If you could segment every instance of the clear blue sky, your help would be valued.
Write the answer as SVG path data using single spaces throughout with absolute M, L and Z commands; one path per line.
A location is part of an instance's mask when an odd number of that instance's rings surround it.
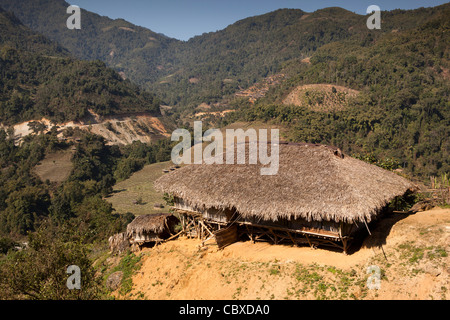
M 134 24 L 148 28 L 155 32 L 161 33 L 174 38 L 185 40 L 202 33 L 220 30 L 241 19 L 248 17 L 262 14 L 282 8 L 297 8 L 307 12 L 312 12 L 318 9 L 335 6 L 341 7 L 359 14 L 366 14 L 366 10 L 369 5 L 378 5 L 382 10 L 405 9 L 412 9 L 422 7 L 431 7 L 449 2 L 440 0 L 354 0 L 343 1 L 321 0 L 198 0 L 65 0 L 70 4 L 79 6 L 87 10 L 115 19 L 122 18 Z

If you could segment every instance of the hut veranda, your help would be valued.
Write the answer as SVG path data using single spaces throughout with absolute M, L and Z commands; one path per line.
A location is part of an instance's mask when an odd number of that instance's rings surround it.
M 368 223 L 380 216 L 391 200 L 415 189 L 415 184 L 394 173 L 343 154 L 338 148 L 323 145 L 279 143 L 279 169 L 276 175 L 260 175 L 261 164 L 218 164 L 192 164 L 165 174 L 156 181 L 155 185 L 159 190 L 174 196 L 174 210 L 179 213 L 184 232 L 189 236 L 196 236 L 205 241 L 215 238 L 220 248 L 234 242 L 241 237 L 247 237 L 253 241 L 269 241 L 276 244 L 281 243 L 304 244 L 312 246 L 323 245 L 336 247 L 346 252 L 350 241 L 359 230 L 366 230 Z

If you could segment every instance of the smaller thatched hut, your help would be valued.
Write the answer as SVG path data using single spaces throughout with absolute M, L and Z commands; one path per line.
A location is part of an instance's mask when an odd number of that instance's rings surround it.
M 159 242 L 168 238 L 175 233 L 174 231 L 175 225 L 179 223 L 179 219 L 172 214 L 164 213 L 159 214 L 151 214 L 138 216 L 128 225 L 126 234 L 129 239 L 131 244 L 136 244 L 140 245 L 147 242 Z

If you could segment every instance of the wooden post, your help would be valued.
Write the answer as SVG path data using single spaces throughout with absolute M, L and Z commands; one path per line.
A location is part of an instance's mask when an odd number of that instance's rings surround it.
M 298 245 L 295 240 L 292 236 L 290 232 L 288 230 L 287 233 L 294 245 L 294 246 L 298 246 Z
M 167 220 L 166 218 L 164 221 L 165 226 L 167 229 L 167 230 L 171 236 L 173 235 L 168 225 Z
M 200 240 L 203 240 L 203 224 L 202 220 L 199 220 L 200 224 Z
M 278 240 L 277 236 L 270 227 L 269 230 L 274 237 L 274 242 L 276 246 L 278 244 Z
M 448 188 L 447 203 L 450 203 L 450 187 Z
M 191 220 L 187 226 L 186 227 L 185 234 L 189 239 L 191 236 L 190 231 L 192 228 L 191 226 L 193 223 Z
M 308 243 L 313 250 L 314 248 L 312 244 L 309 239 L 308 235 L 306 233 L 304 234 L 308 242 Z
M 199 225 L 198 220 L 196 220 L 195 216 L 194 219 L 196 228 L 197 236 L 198 239 L 201 239 L 201 232 L 200 223 Z
M 347 240 L 346 238 L 342 238 L 343 247 L 343 251 L 346 256 L 347 254 Z
M 252 231 L 249 229 L 248 225 L 245 225 L 247 232 L 247 234 L 254 245 L 255 242 L 255 239 L 254 239 Z
M 178 232 L 177 234 L 173 235 L 164 241 L 169 241 L 175 238 L 180 235 L 183 231 Z
M 182 230 L 185 235 L 186 233 L 186 224 L 184 214 L 180 214 L 181 222 Z
M 343 234 L 343 222 L 341 222 L 339 228 L 339 236 L 341 241 L 343 245 L 343 252 L 346 256 L 347 254 L 347 239 Z M 367 224 L 366 223 L 367 230 L 369 230 L 367 226 Z M 395 202 L 396 203 L 397 203 L 397 197 Z M 396 205 L 397 207 L 397 204 L 395 204 Z M 366 224 L 365 220 L 364 221 Z M 370 235 L 370 230 L 369 233 Z M 352 226 L 353 228 L 353 225 Z
M 204 231 L 206 230 L 211 236 L 215 236 L 214 235 L 209 229 L 207 225 L 204 225 L 206 224 L 202 221 L 200 221 L 200 223 L 202 226 L 202 230 Z M 205 233 L 206 235 L 206 232 Z
M 363 220 L 367 230 L 370 236 L 371 236 L 371 233 L 368 226 L 366 221 L 365 218 Z

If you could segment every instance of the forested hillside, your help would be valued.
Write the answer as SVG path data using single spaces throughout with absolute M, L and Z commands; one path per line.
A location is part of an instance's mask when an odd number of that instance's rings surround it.
M 258 119 L 280 124 L 289 128 L 288 140 L 330 144 L 339 146 L 349 153 L 373 154 L 379 158 L 395 158 L 400 166 L 406 168 L 409 173 L 427 179 L 429 175 L 440 175 L 450 171 L 450 132 L 449 75 L 450 65 L 449 46 L 450 40 L 449 31 L 450 11 L 448 5 L 445 10 L 441 10 L 435 18 L 413 29 L 384 34 L 376 39 L 370 33 L 365 40 L 351 39 L 327 44 L 318 49 L 311 58 L 309 63 L 292 62 L 289 67 L 295 75 L 284 81 L 281 86 L 271 89 L 265 98 L 260 99 L 253 105 L 242 102 L 236 106 L 239 112 L 231 113 L 223 120 L 224 124 L 239 120 L 253 121 Z M 312 83 L 336 85 L 358 90 L 359 94 L 349 102 L 345 109 L 326 112 L 315 111 L 307 105 L 299 106 L 283 104 L 284 99 L 298 86 Z M 313 105 L 321 96 L 310 89 L 309 98 Z
M 28 120 L 36 120 L 45 117 L 58 123 L 79 119 L 87 115 L 89 108 L 99 115 L 144 111 L 159 114 L 159 102 L 155 96 L 143 90 L 128 80 L 123 80 L 119 74 L 100 61 L 87 62 L 78 60 L 70 56 L 67 50 L 55 43 L 23 26 L 17 18 L 0 8 L 0 124 L 12 124 Z
M 80 30 L 69 30 L 66 26 L 66 21 L 70 15 L 65 12 L 70 4 L 63 0 L 24 0 L 20 1 L 0 0 L 0 7 L 12 12 L 27 26 L 36 31 L 57 42 L 70 51 L 75 57 L 85 60 L 101 60 L 118 71 L 124 71 L 126 77 L 131 77 L 136 83 L 146 72 L 149 81 L 154 81 L 158 70 L 154 63 L 155 57 L 158 57 L 163 49 L 176 40 L 135 25 L 122 19 L 115 20 L 81 9 L 82 26 Z M 149 69 L 154 71 L 148 73 Z
M 65 22 L 69 16 L 65 11 L 69 4 L 63 0 L 0 0 L 0 5 L 16 14 L 24 24 L 58 42 L 78 58 L 85 59 L 100 59 L 133 81 L 149 89 L 156 94 L 168 105 L 176 105 L 178 109 L 186 109 L 191 110 L 202 103 L 213 103 L 242 89 L 247 88 L 267 76 L 281 71 L 287 62 L 311 56 L 317 49 L 326 44 L 353 38 L 358 43 L 368 43 L 386 33 L 411 29 L 429 20 L 441 11 L 440 7 L 419 9 L 410 11 L 398 10 L 383 13 L 382 18 L 383 28 L 372 32 L 366 28 L 366 17 L 338 8 L 327 8 L 310 13 L 297 9 L 282 9 L 262 15 L 244 19 L 233 24 L 222 30 L 197 36 L 185 42 L 169 38 L 119 19 L 115 20 L 82 10 L 82 30 L 68 30 Z
M 448 31 L 449 5 L 405 11 L 397 10 L 382 13 L 382 30 L 367 30 L 365 17 L 339 8 L 328 8 L 309 13 L 300 10 L 282 9 L 259 16 L 243 19 L 220 31 L 204 34 L 183 42 L 168 38 L 122 20 L 113 20 L 82 10 L 83 24 L 81 30 L 68 30 L 65 25 L 67 3 L 62 0 L 19 1 L 0 0 L 0 4 L 15 12 L 23 22 L 60 43 L 73 54 L 84 59 L 102 59 L 106 64 L 124 72 L 127 77 L 156 93 L 163 103 L 174 106 L 170 112 L 175 112 L 177 125 L 185 125 L 185 117 L 202 103 L 224 103 L 239 111 L 229 114 L 223 123 L 244 119 L 248 121 L 261 119 L 289 126 L 289 140 L 326 143 L 339 146 L 349 153 L 372 153 L 379 157 L 392 157 L 412 173 L 419 176 L 436 175 L 449 171 L 448 78 Z M 86 64 L 66 57 L 65 49 L 51 43 L 51 55 L 30 55 L 22 48 L 2 49 L 2 63 L 13 76 L 1 77 L 9 82 L 2 99 L 1 118 L 10 121 L 28 119 L 41 114 L 60 121 L 83 116 L 88 108 L 103 114 L 141 109 L 156 110 L 155 98 L 124 81 L 100 62 Z M 324 102 L 323 93 L 307 92 L 310 96 L 301 98 L 317 107 L 288 106 L 283 101 L 296 87 L 311 84 L 325 84 L 344 87 L 361 92 L 328 112 L 318 112 Z M 283 73 L 286 79 L 253 105 L 244 99 L 233 101 L 235 93 L 271 75 Z M 326 101 L 342 102 L 343 92 L 326 94 Z M 28 71 L 26 75 L 21 74 L 24 65 Z
M 100 299 L 108 298 L 108 293 L 93 267 L 93 258 L 96 252 L 103 252 L 108 237 L 123 230 L 134 217 L 131 213 L 121 215 L 114 213 L 114 208 L 103 198 L 112 192 L 112 187 L 117 179 L 124 179 L 147 164 L 170 159 L 171 141 L 160 141 L 152 145 L 137 142 L 125 147 L 107 146 L 103 138 L 88 132 L 80 131 L 75 134 L 79 137 L 79 142 L 75 144 L 63 141 L 57 137 L 58 130 L 51 130 L 49 134 L 31 135 L 27 136 L 21 145 L 16 145 L 8 132 L 0 131 L 0 299 Z M 59 185 L 48 181 L 41 181 L 33 169 L 48 153 L 61 152 L 73 147 L 72 169 L 66 181 Z M 75 264 L 83 268 L 83 290 L 68 290 L 65 285 L 66 269 L 69 264 Z
M 422 21 L 426 21 L 438 13 L 439 9 L 419 9 L 406 13 L 399 10 L 383 15 L 383 29 L 372 32 L 366 28 L 366 17 L 339 8 L 326 8 L 312 13 L 291 9 L 282 9 L 262 15 L 244 19 L 229 26 L 223 30 L 194 37 L 187 42 L 174 44 L 173 49 L 168 53 L 168 57 L 174 57 L 174 71 L 151 87 L 170 104 L 174 104 L 191 109 L 203 102 L 209 103 L 220 101 L 223 96 L 228 96 L 243 88 L 247 88 L 263 78 L 280 72 L 289 73 L 288 63 L 312 56 L 316 50 L 324 45 L 350 39 L 362 44 L 376 39 L 384 33 L 412 28 Z

